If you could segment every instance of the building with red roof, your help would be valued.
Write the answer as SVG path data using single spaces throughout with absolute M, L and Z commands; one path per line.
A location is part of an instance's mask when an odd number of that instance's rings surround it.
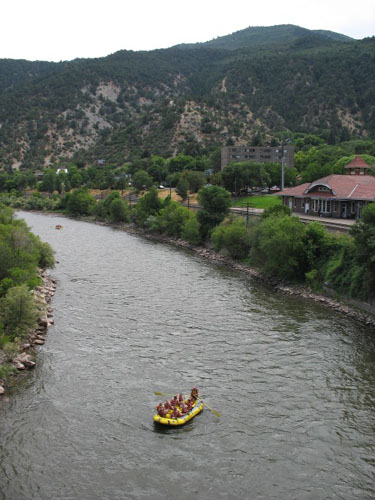
M 328 217 L 343 218 L 359 218 L 363 207 L 368 203 L 375 201 L 375 177 L 362 173 L 357 169 L 364 168 L 356 166 L 359 163 L 353 164 L 356 159 L 346 167 L 353 168 L 358 170 L 352 175 L 339 175 L 333 174 L 310 183 L 306 183 L 290 188 L 286 188 L 277 195 L 282 196 L 283 204 L 295 212 Z
M 367 175 L 368 171 L 368 169 L 372 168 L 373 166 L 366 163 L 361 157 L 357 155 L 349 164 L 345 166 L 345 167 L 351 175 Z

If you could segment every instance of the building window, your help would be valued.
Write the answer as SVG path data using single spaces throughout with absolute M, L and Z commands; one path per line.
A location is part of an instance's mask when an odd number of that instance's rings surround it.
M 314 199 L 312 200 L 313 206 L 313 211 L 317 211 L 318 209 L 318 200 Z
M 297 200 L 298 199 L 294 198 L 294 208 L 298 207 L 297 206 Z
M 353 200 L 351 203 L 351 213 L 354 214 L 355 212 L 355 203 Z
M 319 200 L 319 212 L 322 213 L 331 213 L 331 201 L 329 200 Z

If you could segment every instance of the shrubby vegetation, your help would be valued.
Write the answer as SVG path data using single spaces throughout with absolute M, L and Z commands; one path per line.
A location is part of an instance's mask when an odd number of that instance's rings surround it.
M 54 267 L 54 255 L 53 251 L 48 243 L 43 243 L 40 238 L 32 233 L 23 220 L 15 219 L 12 209 L 0 203 L 0 346 L 6 357 L 12 357 L 18 350 L 17 339 L 22 339 L 35 324 L 37 317 L 37 308 L 31 291 L 42 282 L 37 274 L 39 268 Z M 6 367 L 0 367 L 0 379 L 9 375 L 12 371 Z
M 250 234 L 245 224 L 245 220 L 240 217 L 232 217 L 224 222 L 213 230 L 211 234 L 211 241 L 216 252 L 226 249 L 229 255 L 234 259 L 245 259 L 248 255 L 251 247 Z
M 13 189 L 0 195 L 0 201 L 17 208 L 59 210 L 64 211 L 74 216 L 85 215 L 121 223 L 131 222 L 144 230 L 186 240 L 195 246 L 210 239 L 215 249 L 237 259 L 244 260 L 268 274 L 281 279 L 296 280 L 317 289 L 327 284 L 340 293 L 371 300 L 375 290 L 374 248 L 372 242 L 375 238 L 375 224 L 374 205 L 370 204 L 363 212 L 363 217 L 352 229 L 350 235 L 338 236 L 330 234 L 318 222 L 304 226 L 297 218 L 290 217 L 290 210 L 280 204 L 267 208 L 258 222 L 251 221 L 248 228 L 240 218 L 228 218 L 231 198 L 228 190 L 217 184 L 206 184 L 208 174 L 199 169 L 205 164 L 183 153 L 168 160 L 158 157 L 147 156 L 118 169 L 91 167 L 87 170 L 74 168 L 70 174 L 64 174 L 61 193 L 46 194 L 37 191 L 26 197 L 22 196 L 22 191 Z M 128 186 L 130 178 L 137 178 L 137 172 L 143 188 L 146 175 L 153 179 L 154 184 L 173 182 L 178 186 L 176 190 L 183 201 L 193 189 L 199 189 L 197 198 L 201 209 L 194 213 L 167 197 L 164 201 L 158 196 L 158 190 L 154 185 L 131 207 L 122 197 L 123 189 L 135 189 Z M 231 164 L 214 177 L 235 192 L 239 189 L 246 189 L 264 182 L 271 182 L 274 165 Z M 353 155 L 342 156 L 344 148 L 339 153 L 337 147 L 329 146 L 316 136 L 300 134 L 297 138 L 297 167 L 311 173 L 309 163 L 303 163 L 311 153 L 312 162 L 316 162 L 317 155 L 332 154 L 332 171 L 340 171 Z M 0 281 L 0 294 L 5 294 L 9 288 L 24 283 L 30 287 L 35 286 L 35 275 L 12 264 Z M 106 198 L 97 201 L 87 188 L 94 185 L 113 186 Z M 80 185 L 66 193 L 64 188 L 70 184 Z M 365 144 L 358 141 L 350 145 L 356 148 Z M 43 257 L 43 248 L 39 248 L 39 258 Z M 3 209 L 1 217 L 6 218 L 8 213 Z M 372 161 L 371 155 L 363 157 L 368 161 Z M 119 185 L 122 193 L 112 188 Z M 4 255 L 6 244 L 0 251 Z M 48 251 L 44 263 L 48 264 Z M 374 152 L 368 144 L 367 151 Z

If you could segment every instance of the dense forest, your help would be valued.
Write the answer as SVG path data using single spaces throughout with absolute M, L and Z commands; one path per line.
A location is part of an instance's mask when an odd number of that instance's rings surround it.
M 285 25 L 268 28 L 251 28 L 202 44 L 184 45 L 146 52 L 121 51 L 99 59 L 81 59 L 58 63 L 0 60 L 0 166 L 4 169 L 38 170 L 71 162 L 88 165 L 100 160 L 117 167 L 127 162 L 154 155 L 166 158 L 181 153 L 197 157 L 211 153 L 226 144 L 258 144 L 273 143 L 297 133 L 317 135 L 331 146 L 347 141 L 372 139 L 375 134 L 375 38 L 356 41 L 342 35 L 320 30 L 311 31 L 294 26 Z

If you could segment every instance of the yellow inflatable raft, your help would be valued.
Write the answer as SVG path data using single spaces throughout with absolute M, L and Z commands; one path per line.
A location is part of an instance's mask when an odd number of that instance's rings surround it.
M 161 417 L 157 412 L 153 417 L 154 422 L 160 424 L 170 426 L 181 426 L 185 424 L 192 419 L 203 410 L 203 403 L 198 398 L 194 403 L 193 407 L 190 412 L 181 417 L 177 418 L 171 418 L 172 411 L 169 412 L 166 417 Z

